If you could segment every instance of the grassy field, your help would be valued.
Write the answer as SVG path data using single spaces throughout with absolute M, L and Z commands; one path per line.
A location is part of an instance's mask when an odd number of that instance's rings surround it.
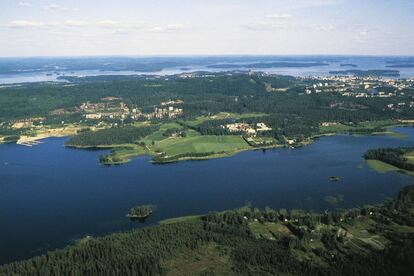
M 220 112 L 220 113 L 210 116 L 201 116 L 197 118 L 194 120 L 184 121 L 185 124 L 192 127 L 200 124 L 207 121 L 212 120 L 214 120 L 231 119 L 229 118 L 236 119 L 250 118 L 266 116 L 268 114 L 262 113 L 248 113 L 240 114 L 234 113 Z
M 191 275 L 237 275 L 232 269 L 231 255 L 223 247 L 213 243 L 208 243 L 195 250 L 185 250 L 176 255 L 172 258 L 163 262 L 162 266 L 168 271 L 166 275 L 172 276 Z
M 367 163 L 370 168 L 380 173 L 386 173 L 395 171 L 399 171 L 400 169 L 396 167 L 381 161 L 377 160 L 367 160 Z
M 396 172 L 401 172 L 410 175 L 414 176 L 414 172 L 403 170 L 394 166 L 378 160 L 368 160 L 366 161 L 369 167 L 377 172 L 381 173 Z
M 158 130 L 143 138 L 135 144 L 111 145 L 112 150 L 111 154 L 102 156 L 106 158 L 101 158 L 101 163 L 108 165 L 122 164 L 127 162 L 134 157 L 147 154 L 153 157 L 161 153 L 166 157 L 171 157 L 181 155 L 181 157 L 176 160 L 168 160 L 175 161 L 189 159 L 208 159 L 228 156 L 244 150 L 252 149 L 241 136 L 232 135 L 222 136 L 201 136 L 197 131 L 190 129 L 185 129 L 182 124 L 172 122 L 170 123 L 164 123 L 160 125 Z M 171 129 L 184 132 L 186 137 L 167 137 L 164 133 Z M 188 158 L 182 156 L 186 154 L 202 154 L 205 153 L 208 155 L 193 157 L 189 156 Z M 217 116 L 225 116 L 223 112 Z
M 404 157 L 407 159 L 408 163 L 414 164 L 414 151 L 412 151 L 410 152 L 405 154 Z
M 166 224 L 177 223 L 192 220 L 196 220 L 200 218 L 202 216 L 198 215 L 194 215 L 192 216 L 185 216 L 173 218 L 171 218 L 159 221 L 159 224 Z
M 257 222 L 253 222 L 249 223 L 249 227 L 253 234 L 258 238 L 263 238 L 273 240 L 277 237 L 284 236 L 291 236 L 292 234 L 290 230 L 284 225 L 280 223 L 273 223 L 267 222 L 263 223 L 259 222 L 255 221 Z
M 361 130 L 368 130 L 372 129 L 373 130 L 377 128 L 386 128 L 388 127 L 400 125 L 401 123 L 396 121 L 390 120 L 382 120 L 380 121 L 374 121 L 362 122 L 358 124 L 351 125 L 347 125 L 339 123 L 335 125 L 327 126 L 320 126 L 320 131 L 323 133 L 340 133 L 356 131 Z
M 389 130 L 383 133 L 393 138 L 400 139 L 406 139 L 407 137 L 407 135 L 400 133 L 392 131 L 389 131 Z
M 367 217 L 360 216 L 355 223 L 351 224 L 344 224 L 345 230 L 348 234 L 347 235 L 351 238 L 349 241 L 351 247 L 353 247 L 359 251 L 363 249 L 362 244 L 367 244 L 376 249 L 380 250 L 384 249 L 386 245 L 390 242 L 383 237 L 369 232 L 367 229 L 372 229 L 375 225 L 375 221 Z
M 196 136 L 192 137 L 170 138 L 165 139 L 156 143 L 155 144 L 154 148 L 166 153 L 168 156 L 172 156 L 185 153 L 206 153 L 213 152 L 217 153 L 224 152 L 236 152 L 242 150 L 246 150 L 250 148 L 243 138 L 239 136 Z
M 132 158 L 139 156 L 141 156 L 147 154 L 147 152 L 145 148 L 141 146 L 133 145 L 135 146 L 131 146 L 123 148 L 117 148 L 110 153 L 109 158 L 110 158 L 107 162 L 103 162 L 103 164 L 110 165 L 121 164 L 129 162 Z

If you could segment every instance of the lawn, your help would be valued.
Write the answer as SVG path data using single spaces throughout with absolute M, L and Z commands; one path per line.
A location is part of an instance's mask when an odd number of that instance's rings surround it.
M 280 223 L 273 223 L 267 222 L 263 223 L 257 222 L 252 222 L 248 224 L 251 231 L 252 231 L 254 235 L 258 238 L 262 237 L 263 238 L 272 240 L 276 238 L 273 236 L 281 236 L 288 235 L 288 236 L 292 234 L 290 230 L 284 225 Z
M 169 129 L 183 130 L 183 126 L 177 123 L 165 123 L 160 125 L 159 130 L 156 131 L 140 140 L 142 142 L 143 142 L 148 145 L 152 144 L 152 141 L 157 142 L 168 139 L 170 139 L 162 134 Z M 193 130 L 186 130 L 187 137 L 188 136 L 197 136 L 200 134 L 199 133 Z
M 166 153 L 168 156 L 172 156 L 185 153 L 206 153 L 213 152 L 217 153 L 226 152 L 236 152 L 242 150 L 246 150 L 250 148 L 243 138 L 239 136 L 232 136 L 229 135 L 225 136 L 199 136 L 176 138 L 168 138 L 158 142 L 156 142 L 154 148 Z
M 323 133 L 337 133 L 354 131 L 359 130 L 370 129 L 374 130 L 377 128 L 384 128 L 396 125 L 399 124 L 395 121 L 391 120 L 380 120 L 378 121 L 372 121 L 362 122 L 358 124 L 351 125 L 347 125 L 339 123 L 335 125 L 329 126 L 320 126 L 320 131 Z
M 403 156 L 407 159 L 408 163 L 414 164 L 414 151 L 412 151 L 407 153 Z
M 105 156 L 108 158 L 104 161 L 100 161 L 104 164 L 107 165 L 112 165 L 125 163 L 130 161 L 130 159 L 139 156 L 147 154 L 147 152 L 145 148 L 141 146 L 133 145 L 129 145 L 131 146 L 124 147 L 114 148 L 110 154 L 106 155 Z
M 166 137 L 162 134 L 168 129 L 183 129 L 183 127 L 176 123 L 167 123 L 161 125 L 159 130 L 156 131 L 142 139 L 138 142 L 144 142 L 145 146 L 135 144 L 117 145 L 114 148 L 111 154 L 107 155 L 108 159 L 103 162 L 105 164 L 119 164 L 127 162 L 132 158 L 138 156 L 148 154 L 152 156 L 157 156 L 160 152 L 164 153 L 168 157 L 172 157 L 177 155 L 197 153 L 207 153 L 208 155 L 197 158 L 202 159 L 222 157 L 234 154 L 240 151 L 251 149 L 241 136 L 232 135 L 222 136 L 202 136 L 197 132 L 190 129 L 185 131 L 186 133 L 186 137 Z
M 192 220 L 196 220 L 200 219 L 200 215 L 192 215 L 188 216 L 185 216 L 173 218 L 166 219 L 159 221 L 159 224 L 166 224 L 177 223 Z
M 184 123 L 189 126 L 192 127 L 196 126 L 202 123 L 210 120 L 214 120 L 233 119 L 240 119 L 247 118 L 262 117 L 268 115 L 264 113 L 245 113 L 241 114 L 233 113 L 221 112 L 211 116 L 202 116 L 198 117 L 194 120 L 186 121 Z
M 341 124 L 336 124 L 338 125 L 324 126 L 320 126 L 320 131 L 324 133 L 343 132 L 347 132 L 353 129 L 355 129 L 355 127 L 347 125 Z
M 379 173 L 398 172 L 414 176 L 414 172 L 412 171 L 404 170 L 394 166 L 378 160 L 366 160 L 367 163 L 369 167 Z M 413 158 L 414 158 L 413 156 L 410 156 L 411 158 L 412 159 L 408 159 L 410 163 L 414 162 Z M 412 154 L 411 152 L 407 154 Z
M 200 246 L 199 248 L 192 250 L 188 249 L 173 255 L 171 258 L 162 262 L 162 266 L 168 271 L 166 275 L 176 276 L 187 275 L 236 275 L 232 269 L 232 260 L 228 250 L 224 249 L 223 247 L 211 242 Z
M 386 173 L 394 171 L 399 171 L 400 169 L 396 167 L 381 161 L 377 160 L 367 160 L 367 163 L 369 167 L 376 171 L 380 173 Z

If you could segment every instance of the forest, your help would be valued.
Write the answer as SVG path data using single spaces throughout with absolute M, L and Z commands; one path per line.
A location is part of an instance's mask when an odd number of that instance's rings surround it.
M 167 275 L 173 271 L 178 275 L 175 264 L 182 264 L 181 268 L 192 267 L 192 274 L 262 275 L 410 275 L 414 267 L 414 186 L 408 186 L 401 191 L 396 199 L 380 204 L 339 211 L 319 213 L 309 213 L 299 210 L 275 210 L 268 208 L 263 210 L 247 206 L 235 210 L 219 212 L 212 212 L 206 215 L 179 219 L 153 226 L 98 238 L 83 239 L 74 245 L 27 260 L 0 266 L 0 275 L 94 275 L 98 274 L 119 275 Z
M 107 146 L 123 144 L 129 144 L 133 143 L 142 138 L 150 134 L 157 129 L 154 125 L 150 127 L 126 127 L 112 128 L 95 131 L 86 130 L 79 133 L 75 136 L 71 137 L 65 145 L 69 147 L 88 147 Z

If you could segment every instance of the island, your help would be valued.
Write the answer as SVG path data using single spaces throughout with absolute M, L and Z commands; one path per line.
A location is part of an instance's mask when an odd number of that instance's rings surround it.
M 414 68 L 414 63 L 400 63 L 402 64 L 396 64 L 388 65 L 385 67 L 392 68 Z
M 300 68 L 323 66 L 327 66 L 330 64 L 323 62 L 262 62 L 258 63 L 238 64 L 220 64 L 208 65 L 207 68 L 218 69 L 226 69 L 233 68 L 231 69 L 240 68 L 279 68 L 283 67 L 296 68 Z
M 335 182 L 339 181 L 340 179 L 340 177 L 338 176 L 330 176 L 329 179 L 330 181 Z
M 358 65 L 350 63 L 341 63 L 340 66 L 343 67 L 354 67 L 354 68 L 358 67 Z
M 370 76 L 377 77 L 399 77 L 401 73 L 397 70 L 380 70 L 382 69 L 374 70 L 358 70 L 350 69 L 352 70 L 333 71 L 329 71 L 329 74 L 338 75 L 352 75 L 362 77 L 366 77 Z
M 139 205 L 141 206 L 136 206 L 131 208 L 128 213 L 127 216 L 128 217 L 131 219 L 140 219 L 149 217 L 152 214 L 155 207 L 154 205 Z

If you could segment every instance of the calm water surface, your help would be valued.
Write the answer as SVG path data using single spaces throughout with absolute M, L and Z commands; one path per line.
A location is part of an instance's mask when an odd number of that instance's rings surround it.
M 68 76 L 77 76 L 79 77 L 105 75 L 172 75 L 187 72 L 203 71 L 214 72 L 232 71 L 235 68 L 209 68 L 206 61 L 206 65 L 187 65 L 175 67 L 165 67 L 160 71 L 150 72 L 128 71 L 75 70 L 68 71 L 56 69 L 51 71 L 29 72 L 22 72 L 14 74 L 0 74 L 0 84 L 7 84 L 33 82 L 57 81 L 58 77 L 63 75 Z M 388 68 L 386 63 L 387 57 L 375 56 L 345 56 L 339 57 L 340 61 L 329 61 L 329 66 L 301 67 L 294 68 L 290 67 L 253 68 L 253 71 L 294 76 L 330 76 L 329 71 L 338 71 L 353 69 L 361 70 L 378 69 L 388 69 L 400 71 L 400 78 L 414 77 L 414 67 L 408 68 Z M 254 61 L 249 59 L 242 63 L 247 66 L 236 70 L 250 70 L 248 63 L 280 61 L 290 61 L 285 59 L 290 57 L 278 56 L 280 57 L 268 57 L 268 59 L 261 59 Z M 323 59 L 328 57 L 321 56 L 310 59 L 305 56 L 305 61 L 326 61 Z M 348 63 L 357 65 L 357 68 L 349 67 L 340 67 L 341 63 Z M 241 64 L 240 62 L 232 62 L 225 59 L 222 61 L 227 64 Z M 402 63 L 409 63 L 408 58 L 400 62 Z M 299 61 L 303 61 L 298 56 Z
M 183 162 L 165 165 L 152 165 L 147 157 L 141 157 L 125 165 L 114 167 L 105 167 L 98 164 L 98 156 L 103 152 L 69 149 L 62 147 L 67 138 L 52 138 L 44 140 L 42 144 L 30 148 L 17 145 L 0 145 L 0 263 L 5 263 L 35 255 L 67 244 L 87 235 L 95 236 L 152 224 L 162 219 L 177 216 L 206 213 L 211 210 L 220 210 L 239 207 L 249 201 L 255 206 L 261 207 L 270 206 L 276 208 L 300 208 L 317 211 L 339 207 L 349 207 L 378 202 L 396 195 L 398 190 L 412 181 L 411 177 L 397 173 L 379 174 L 368 168 L 361 157 L 367 149 L 381 147 L 414 146 L 414 128 L 399 128 L 398 131 L 406 135 L 406 139 L 398 139 L 387 136 L 367 136 L 359 137 L 342 135 L 322 138 L 311 145 L 300 149 L 281 149 L 244 152 L 232 157 L 205 161 Z M 125 216 L 130 207 L 142 204 L 156 204 L 158 208 L 145 224 L 130 221 Z M 335 206 L 327 202 L 326 196 L 335 196 L 339 201 Z M 329 176 L 338 176 L 342 179 L 338 182 L 328 181 Z

